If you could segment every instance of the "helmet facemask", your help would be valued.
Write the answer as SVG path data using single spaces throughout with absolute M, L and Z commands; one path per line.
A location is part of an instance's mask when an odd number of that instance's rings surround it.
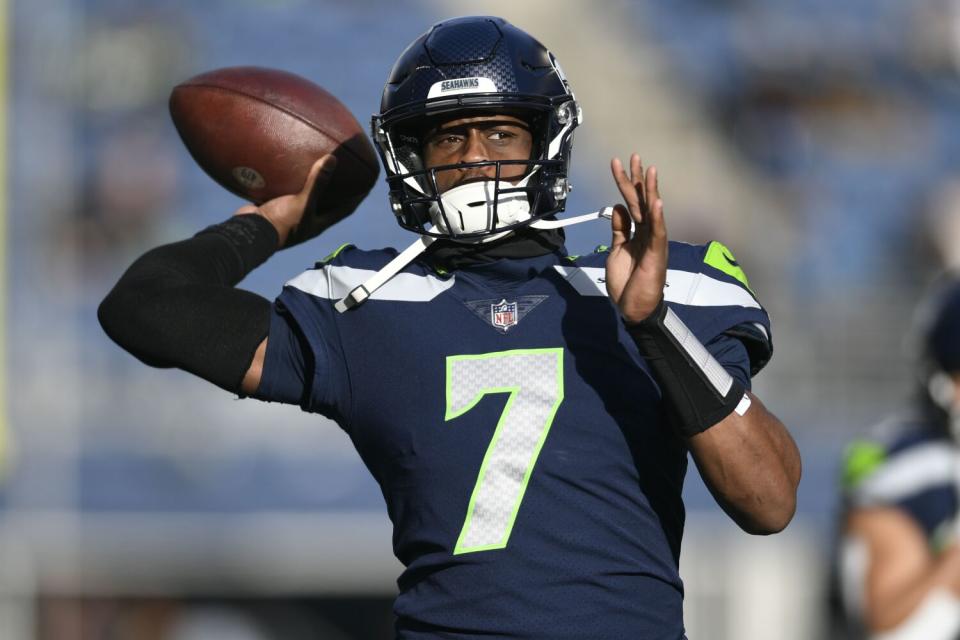
M 524 166 L 524 174 L 516 178 L 502 178 L 503 165 L 511 165 L 516 161 L 492 161 L 481 163 L 471 163 L 473 168 L 494 167 L 495 173 L 494 178 L 469 181 L 446 190 L 430 203 L 427 211 L 435 231 L 453 238 L 490 238 L 501 234 L 491 234 L 495 230 L 505 230 L 531 220 L 531 211 L 536 209 L 541 194 L 538 189 L 528 186 L 538 168 L 526 161 L 516 163 Z M 436 175 L 445 170 L 458 170 L 455 165 L 449 169 L 433 168 L 428 174 L 430 184 L 436 185 Z M 433 194 L 439 193 L 439 189 L 433 188 Z

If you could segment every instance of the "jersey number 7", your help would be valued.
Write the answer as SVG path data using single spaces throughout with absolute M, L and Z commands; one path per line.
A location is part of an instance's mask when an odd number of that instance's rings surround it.
M 556 413 L 563 399 L 563 348 L 548 348 L 507 351 L 475 355 L 448 356 L 446 360 L 446 421 L 456 418 L 471 410 L 485 394 L 508 393 L 508 398 L 481 465 L 461 531 L 454 550 L 454 555 L 502 548 L 506 546 L 529 480 Z

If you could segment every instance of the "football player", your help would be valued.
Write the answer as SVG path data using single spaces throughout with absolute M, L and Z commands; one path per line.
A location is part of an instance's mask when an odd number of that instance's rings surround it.
M 391 212 L 417 238 L 410 249 L 369 251 L 347 246 L 289 282 L 273 304 L 232 286 L 308 225 L 324 226 L 302 216 L 310 198 L 320 198 L 336 162 L 330 157 L 317 161 L 302 192 L 239 210 L 234 217 L 187 240 L 155 249 L 135 262 L 100 306 L 100 319 L 109 336 L 148 364 L 180 367 L 240 395 L 293 404 L 334 419 L 346 432 L 382 490 L 394 529 L 394 551 L 405 566 L 395 606 L 399 638 L 683 638 L 682 584 L 677 570 L 684 519 L 681 491 L 689 452 L 721 507 L 747 532 L 765 534 L 782 530 L 792 518 L 800 472 L 799 454 L 786 429 L 748 388 L 771 354 L 769 319 L 732 254 L 718 241 L 704 246 L 668 242 L 656 171 L 632 155 L 627 166 L 613 159 L 612 175 L 625 203 L 595 214 L 559 219 L 565 204 L 572 139 L 583 114 L 555 58 L 533 37 L 498 17 L 466 17 L 438 23 L 407 47 L 391 71 L 372 130 L 387 173 Z M 603 216 L 611 218 L 612 245 L 584 258 L 566 255 L 561 226 Z
M 876 640 L 957 640 L 960 636 L 960 527 L 957 486 L 960 479 L 960 450 L 957 445 L 960 434 L 960 280 L 952 279 L 942 282 L 924 310 L 921 379 L 913 410 L 880 423 L 873 438 L 856 441 L 848 448 L 844 473 L 846 507 L 840 570 L 844 604 L 850 621 Z

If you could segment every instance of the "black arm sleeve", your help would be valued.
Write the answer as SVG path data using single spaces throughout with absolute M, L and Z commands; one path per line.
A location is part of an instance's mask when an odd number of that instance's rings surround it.
M 634 340 L 640 353 L 645 359 L 662 391 L 669 417 L 682 436 L 688 438 L 696 435 L 715 425 L 736 409 L 745 394 L 745 385 L 733 377 L 710 353 L 662 299 L 649 317 L 639 323 L 626 325 L 627 332 Z
M 234 216 L 223 223 L 209 227 L 192 238 L 153 249 L 135 261 L 99 306 L 98 318 L 108 337 L 146 364 L 157 367 L 177 367 L 195 374 L 229 391 L 237 392 L 258 346 L 267 335 L 270 321 L 271 305 L 267 299 L 247 291 L 233 288 L 245 275 L 265 261 L 277 249 L 278 235 L 272 224 L 259 214 Z

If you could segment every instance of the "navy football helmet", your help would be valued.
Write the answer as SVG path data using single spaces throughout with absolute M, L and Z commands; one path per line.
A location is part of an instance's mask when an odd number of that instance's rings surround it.
M 933 365 L 946 372 L 960 372 L 960 279 L 951 279 L 942 285 L 934 297 L 926 329 L 926 355 Z
M 581 110 L 554 56 L 538 40 L 499 17 L 464 17 L 438 23 L 413 42 L 399 57 L 383 90 L 380 113 L 372 117 L 372 134 L 384 164 L 392 209 L 402 227 L 423 235 L 477 243 L 501 237 L 507 232 L 563 210 L 570 187 L 567 176 L 574 130 L 582 120 Z M 487 161 L 427 168 L 423 165 L 422 136 L 432 126 L 444 120 L 488 113 L 508 113 L 529 123 L 535 148 L 530 159 Z M 437 185 L 437 172 L 457 168 L 495 166 L 493 179 L 463 184 L 440 194 Z M 504 165 L 527 165 L 520 178 L 500 179 Z
M 960 440 L 960 403 L 957 398 L 960 388 L 954 380 L 954 376 L 960 373 L 960 277 L 948 276 L 941 280 L 920 310 L 919 316 L 921 363 L 921 372 L 926 393 L 942 417 L 946 418 L 950 430 L 955 439 Z

